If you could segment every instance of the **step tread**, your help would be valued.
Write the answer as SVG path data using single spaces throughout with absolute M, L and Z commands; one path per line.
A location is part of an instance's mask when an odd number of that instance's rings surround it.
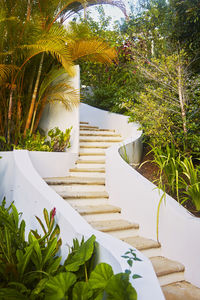
M 100 178 L 84 177 L 74 177 L 71 176 L 67 177 L 58 177 L 44 178 L 44 180 L 48 183 L 46 184 L 53 185 L 62 185 L 79 184 L 84 185 L 82 184 L 89 185 L 105 185 L 105 180 L 104 178 Z
M 98 192 L 79 192 L 75 191 L 71 192 L 68 191 L 66 192 L 62 191 L 64 192 L 59 192 L 59 195 L 65 199 L 69 199 L 67 198 L 73 199 L 71 198 L 76 199 L 92 198 L 96 199 L 94 198 L 108 198 L 109 196 L 107 192 L 100 191 Z
M 68 171 L 73 172 L 94 172 L 101 173 L 105 173 L 105 168 L 73 168 Z
M 116 138 L 121 137 L 121 135 L 116 133 L 111 133 L 109 130 L 108 133 L 105 133 L 105 130 L 104 132 L 100 131 L 100 133 L 90 133 L 82 132 L 85 130 L 80 130 L 80 134 L 81 138 L 82 136 L 86 137 L 84 136 L 89 137 L 118 137 Z
M 80 127 L 82 130 L 85 129 L 99 129 L 99 127 L 97 126 L 93 126 L 85 124 L 86 125 L 80 125 Z
M 80 151 L 79 156 L 105 156 L 105 153 L 103 152 L 98 152 L 100 153 L 96 152 L 81 152 Z
M 171 260 L 161 256 L 157 256 L 155 257 L 151 257 L 150 259 L 154 268 L 155 272 L 158 277 L 167 275 L 172 273 L 183 272 L 184 272 L 185 268 L 182 264 L 176 261 Z
M 105 232 L 117 231 L 121 230 L 132 229 L 138 229 L 139 227 L 139 225 L 135 223 L 131 223 L 125 220 L 121 220 L 122 219 L 118 220 L 112 220 L 104 221 L 106 220 L 100 221 L 92 221 L 90 222 L 91 226 L 100 231 Z
M 105 160 L 86 160 L 80 159 L 76 161 L 76 164 L 88 164 L 86 163 L 91 164 L 105 164 Z
M 112 147 L 112 143 L 110 144 L 104 145 L 106 144 L 102 145 L 97 145 L 99 144 L 95 145 L 90 145 L 92 144 L 86 145 L 81 145 L 80 143 L 80 148 L 87 148 L 85 149 L 90 148 L 97 148 L 106 149 L 110 147 L 111 145 Z
M 86 122 L 80 121 L 80 124 L 89 124 L 89 122 Z
M 195 300 L 200 299 L 200 288 L 197 287 L 186 281 L 182 281 L 180 282 L 176 282 L 168 285 L 162 286 L 162 289 L 166 300 Z
M 97 139 L 93 138 L 95 139 L 87 138 L 83 138 L 79 139 L 79 142 L 82 143 L 111 143 L 120 142 L 124 139 L 120 138 L 117 138 L 113 139 L 110 137 L 107 139 L 105 139 L 104 137 L 102 138 Z
M 91 126 L 93 127 L 80 126 L 80 130 L 89 131 L 93 131 L 108 132 L 115 132 L 115 130 L 111 129 L 104 129 L 97 127 Z
M 97 214 L 106 213 L 120 213 L 121 211 L 122 210 L 118 207 L 114 206 L 107 204 L 109 205 L 80 205 L 82 206 L 73 205 L 73 208 L 77 210 L 81 215 Z
M 123 241 L 131 245 L 139 250 L 145 250 L 153 248 L 161 248 L 160 243 L 151 239 L 146 238 L 139 236 L 134 236 L 132 237 L 122 238 Z

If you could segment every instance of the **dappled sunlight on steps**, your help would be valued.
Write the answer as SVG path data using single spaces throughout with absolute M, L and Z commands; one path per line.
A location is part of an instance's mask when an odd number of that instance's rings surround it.
M 158 242 L 138 235 L 139 224 L 122 219 L 120 208 L 109 204 L 109 196 L 105 188 L 105 150 L 112 145 L 122 141 L 121 136 L 113 130 L 101 129 L 96 126 L 92 126 L 86 122 L 80 122 L 80 150 L 79 157 L 76 163 L 76 167 L 70 170 L 69 176 L 65 177 L 45 178 L 47 183 L 91 224 L 91 226 L 100 231 L 105 232 L 122 240 L 141 251 L 145 255 L 149 257 L 151 261 L 165 296 L 167 300 L 194 300 L 200 299 L 200 290 L 184 280 L 184 267 L 181 263 L 162 257 L 161 246 Z

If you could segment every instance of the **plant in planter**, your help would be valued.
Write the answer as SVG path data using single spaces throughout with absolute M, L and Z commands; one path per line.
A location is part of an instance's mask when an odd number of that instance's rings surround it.
M 59 236 L 60 230 L 58 224 L 55 223 L 55 207 L 49 214 L 45 208 L 43 212 L 44 214 L 45 225 L 40 218 L 36 217 L 42 228 L 44 235 L 39 234 L 37 230 L 30 230 L 27 241 L 25 238 L 25 220 L 19 221 L 19 214 L 13 204 L 6 208 L 4 199 L 0 208 L 0 232 L 1 236 L 0 247 L 0 275 L 1 279 L 0 286 L 0 299 L 5 300 L 14 300 L 21 299 L 25 300 L 32 299 L 58 300 L 67 299 L 77 300 L 108 299 L 133 300 L 137 299 L 137 293 L 129 281 L 130 272 L 114 274 L 111 265 L 104 263 L 94 265 L 96 249 L 95 235 L 93 235 L 85 242 L 83 238 L 81 242 L 74 238 L 70 252 L 62 265 L 61 258 L 58 254 L 61 243 Z M 135 261 L 137 257 L 133 254 Z
M 70 148 L 70 135 L 72 128 L 73 127 L 71 127 L 67 129 L 63 132 L 57 127 L 54 128 L 48 131 L 48 136 L 42 135 L 38 130 L 36 134 L 31 134 L 29 130 L 27 132 L 25 137 L 21 135 L 19 142 L 17 146 L 15 146 L 15 149 L 25 149 L 31 151 L 40 151 L 57 152 L 61 152 L 65 151 L 66 148 Z

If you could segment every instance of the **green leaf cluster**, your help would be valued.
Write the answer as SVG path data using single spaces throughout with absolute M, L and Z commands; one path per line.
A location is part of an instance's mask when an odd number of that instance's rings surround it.
M 25 138 L 23 135 L 21 135 L 17 146 L 14 146 L 15 149 L 25 149 L 31 151 L 38 151 L 57 152 L 61 152 L 65 151 L 66 148 L 70 148 L 70 136 L 72 128 L 73 127 L 71 127 L 67 129 L 63 133 L 58 127 L 52 128 L 54 129 L 49 130 L 47 136 L 42 135 L 38 130 L 35 134 L 31 134 L 29 130 L 27 130 Z
M 15 300 L 19 299 L 26 300 L 62 300 L 66 299 L 73 300 L 99 300 L 104 299 L 137 300 L 137 293 L 129 281 L 129 273 L 124 273 L 114 274 L 112 268 L 109 264 L 103 263 L 95 265 L 96 244 L 94 234 L 87 241 L 74 239 L 73 244 L 68 255 L 63 264 L 60 263 L 62 258 L 58 255 L 61 242 L 59 238 L 60 230 L 58 224 L 55 223 L 55 219 L 56 209 L 52 209 L 50 213 L 45 209 L 43 211 L 44 221 L 36 217 L 44 234 L 39 234 L 37 230 L 30 230 L 27 241 L 25 238 L 25 223 L 23 219 L 20 223 L 20 215 L 13 203 L 6 209 L 6 202 L 4 198 L 0 207 L 0 275 L 1 279 L 0 286 L 0 299 L 5 300 Z M 133 259 L 136 260 L 135 254 Z

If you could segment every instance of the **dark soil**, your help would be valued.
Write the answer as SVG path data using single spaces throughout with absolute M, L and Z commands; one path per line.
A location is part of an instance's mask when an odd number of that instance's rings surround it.
M 153 153 L 149 153 L 151 147 L 144 145 L 143 156 L 140 166 L 137 169 L 138 172 L 150 181 L 156 185 L 159 179 L 159 169 L 157 165 L 153 162 L 154 156 L 153 158 Z M 197 217 L 200 217 L 200 211 L 198 211 L 196 210 L 194 204 L 190 201 L 188 201 L 183 204 L 183 205 L 190 213 Z M 176 200 L 177 200 L 175 196 L 174 195 L 170 195 Z M 165 191 L 169 194 L 170 194 L 169 191 Z

